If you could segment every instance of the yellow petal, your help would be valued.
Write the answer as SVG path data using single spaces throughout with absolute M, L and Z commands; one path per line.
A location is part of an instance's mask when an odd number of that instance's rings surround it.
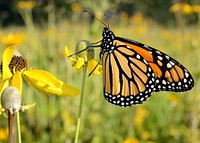
M 76 62 L 78 60 L 72 57 L 70 57 L 71 54 L 67 46 L 65 46 L 65 55 L 68 59 L 68 60 L 72 62 Z
M 55 76 L 50 73 L 46 71 L 40 70 L 28 70 L 23 72 L 24 73 L 23 77 L 26 81 L 27 82 L 34 87 L 39 90 L 48 94 L 54 94 L 62 96 L 72 96 L 80 94 L 80 90 L 68 84 L 63 82 L 63 81 L 58 80 Z
M 71 53 L 70 52 L 67 46 L 65 46 L 65 53 L 66 57 L 70 56 Z
M 78 68 L 78 70 L 85 64 L 84 61 L 86 61 L 82 58 L 78 58 L 78 59 L 75 65 L 74 65 L 77 70 Z
M 2 68 L 3 74 L 3 80 L 6 80 L 11 78 L 12 76 L 12 74 L 8 66 L 9 66 L 10 63 L 15 49 L 17 47 L 13 46 L 8 47 L 4 52 L 3 55 L 3 70 Z
M 0 85 L 0 96 L 1 98 L 1 94 L 4 89 L 9 86 L 9 80 L 5 80 L 1 82 Z M 0 103 L 0 108 L 2 108 L 1 104 Z
M 12 34 L 14 33 L 10 33 L 8 34 L 4 37 L 2 37 L 2 40 L 1 40 L 3 44 L 7 45 L 8 46 L 14 45 L 18 45 L 22 43 L 24 39 L 24 34 L 22 33 Z
M 22 78 L 21 73 L 17 71 L 13 76 L 12 81 L 12 86 L 14 86 L 19 89 L 20 93 L 21 96 L 22 94 Z
M 23 106 L 23 109 L 26 110 L 27 110 L 35 106 L 35 103 L 31 104 Z
M 192 9 L 191 5 L 190 5 L 186 3 L 184 3 L 182 7 L 182 13 L 185 14 L 191 14 L 193 12 Z
M 200 5 L 194 5 L 193 7 L 192 5 L 192 10 L 197 13 L 200 13 Z
M 0 115 L 5 112 L 5 109 L 0 106 Z M 1 105 L 1 104 L 0 103 L 0 105 Z
M 22 9 L 27 9 L 29 10 L 33 9 L 36 3 L 35 1 L 19 1 L 17 4 L 18 7 Z
M 9 80 L 5 80 L 1 82 L 0 85 L 0 97 L 2 92 L 6 87 L 10 86 L 9 85 Z
M 72 57 L 68 57 L 68 60 L 72 62 L 77 62 L 77 59 L 76 59 Z
M 89 60 L 88 63 L 88 71 L 91 72 L 93 73 L 91 74 L 101 74 L 102 72 L 102 67 L 97 61 L 93 60 Z

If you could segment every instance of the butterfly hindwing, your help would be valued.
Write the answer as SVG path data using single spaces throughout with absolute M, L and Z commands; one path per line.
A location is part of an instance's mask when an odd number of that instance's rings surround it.
M 162 72 L 162 75 L 161 75 L 157 78 L 156 83 L 157 91 L 161 90 L 165 91 L 169 91 L 180 92 L 189 90 L 194 86 L 194 82 L 192 77 L 188 70 L 182 65 L 177 61 L 166 54 L 163 53 L 157 50 L 153 49 L 152 52 L 152 54 L 154 58 L 155 64 L 156 62 Z
M 156 87 L 156 91 L 161 91 L 159 90 L 166 91 L 171 91 L 178 92 L 190 90 L 194 85 L 194 82 L 192 77 L 188 70 L 182 65 L 177 61 L 168 55 L 158 50 L 144 44 L 137 42 L 133 40 L 124 39 L 124 38 L 117 37 L 115 38 L 125 42 L 126 43 L 131 43 L 131 45 L 132 49 L 141 54 L 149 64 L 153 70 L 156 76 L 156 81 L 155 85 Z M 146 55 L 145 53 L 144 51 L 146 51 Z

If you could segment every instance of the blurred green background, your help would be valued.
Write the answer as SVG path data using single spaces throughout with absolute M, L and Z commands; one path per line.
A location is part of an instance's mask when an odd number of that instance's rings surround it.
M 73 53 L 79 40 L 87 40 L 94 42 L 101 40 L 103 25 L 88 14 L 83 12 L 84 9 L 93 12 L 96 17 L 106 23 L 116 35 L 136 40 L 156 48 L 170 55 L 179 61 L 190 71 L 194 78 L 195 82 L 195 87 L 190 91 L 182 93 L 165 92 L 153 93 L 151 98 L 143 104 L 127 108 L 116 107 L 105 100 L 103 95 L 101 75 L 92 75 L 87 78 L 86 85 L 83 109 L 83 117 L 81 125 L 79 140 L 80 143 L 165 143 L 198 143 L 200 139 L 200 98 L 199 94 L 200 58 L 200 0 L 189 0 L 185 1 L 181 0 L 164 1 L 156 0 L 146 0 L 142 1 L 138 0 L 100 0 L 86 0 L 82 1 L 70 0 L 38 0 L 34 1 L 0 0 L 0 54 L 1 60 L 3 51 L 10 45 L 17 45 L 18 49 L 28 60 L 32 69 L 39 69 L 46 70 L 52 73 L 62 80 L 80 88 L 81 84 L 82 72 L 74 69 L 71 64 L 64 55 L 64 48 L 66 44 Z M 23 86 L 23 104 L 26 105 L 35 102 L 35 107 L 21 114 L 22 142 L 31 143 L 71 143 L 74 139 L 79 106 L 79 96 L 75 97 L 62 97 L 46 95 L 29 86 L 24 81 Z M 7 143 L 7 121 L 4 116 L 0 116 L 0 143 Z M 99 55 L 99 49 L 95 49 L 95 56 L 98 61 Z

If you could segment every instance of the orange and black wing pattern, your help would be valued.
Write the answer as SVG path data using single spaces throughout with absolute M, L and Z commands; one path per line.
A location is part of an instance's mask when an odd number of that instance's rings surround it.
M 178 62 L 166 54 L 162 52 L 144 44 L 131 40 L 115 36 L 114 34 L 109 28 L 105 27 L 103 31 L 103 37 L 101 45 L 101 51 L 100 55 L 102 60 L 103 73 L 104 95 L 106 99 L 113 104 L 120 106 L 131 106 L 135 104 L 140 104 L 146 100 L 150 97 L 152 92 L 163 91 L 169 91 L 180 92 L 190 90 L 194 85 L 194 81 L 189 71 Z

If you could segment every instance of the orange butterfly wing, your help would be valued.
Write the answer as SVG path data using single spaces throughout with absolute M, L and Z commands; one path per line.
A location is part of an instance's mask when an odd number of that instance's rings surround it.
M 102 62 L 103 72 L 104 94 L 106 99 L 110 102 L 117 105 L 124 106 L 129 106 L 133 104 L 138 104 L 142 102 L 148 98 L 151 94 L 151 92 L 155 91 L 155 75 L 153 71 L 146 61 L 139 55 L 131 49 L 122 46 L 117 48 L 111 53 L 107 52 L 106 51 L 103 55 Z
M 190 90 L 194 85 L 194 81 L 191 75 L 187 69 L 177 61 L 166 54 L 149 46 L 143 44 L 132 40 L 128 40 L 123 38 L 115 38 L 120 40 L 123 40 L 121 41 L 116 41 L 131 48 L 143 57 L 148 63 L 154 72 L 156 76 L 156 79 L 157 91 L 161 90 L 178 92 Z M 125 42 L 122 42 L 124 39 Z
M 188 70 L 184 67 L 178 62 L 166 54 L 162 53 L 162 52 L 151 47 L 135 41 L 119 37 L 115 37 L 112 31 L 108 28 L 104 28 L 102 41 L 101 46 L 101 55 L 103 71 L 104 95 L 107 100 L 112 103 L 116 105 L 123 106 L 129 106 L 141 103 L 151 96 L 151 93 L 162 90 L 167 91 L 173 91 L 177 92 L 189 90 L 194 86 L 194 82 L 192 77 Z

